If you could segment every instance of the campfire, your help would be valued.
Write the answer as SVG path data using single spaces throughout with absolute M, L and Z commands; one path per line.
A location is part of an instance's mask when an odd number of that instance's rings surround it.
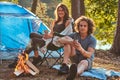
M 19 76 L 21 74 L 30 74 L 35 75 L 39 73 L 39 70 L 30 62 L 28 58 L 28 54 L 19 54 L 18 56 L 18 60 L 17 64 L 15 68 L 14 74 L 17 76 Z

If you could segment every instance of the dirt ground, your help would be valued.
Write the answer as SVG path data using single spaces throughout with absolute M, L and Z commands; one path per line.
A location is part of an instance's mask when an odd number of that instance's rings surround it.
M 0 80 L 65 80 L 65 79 L 67 75 L 68 74 L 64 75 L 60 75 L 56 74 L 58 73 L 58 71 L 54 69 L 50 69 L 44 64 L 40 66 L 36 67 L 40 70 L 40 73 L 35 76 L 29 75 L 22 75 L 18 77 L 17 77 L 13 74 L 14 70 L 15 69 L 12 69 L 8 68 L 8 64 L 12 63 L 14 61 L 12 60 L 3 60 L 1 65 L 0 63 Z M 93 66 L 96 67 L 101 67 L 109 70 L 113 69 L 111 70 L 119 71 L 120 73 L 120 56 L 116 56 L 110 53 L 108 52 L 110 51 L 97 50 L 95 54 L 95 58 Z M 74 80 L 100 80 L 98 79 L 87 77 L 78 77 Z M 120 77 L 110 77 L 106 80 L 120 80 Z

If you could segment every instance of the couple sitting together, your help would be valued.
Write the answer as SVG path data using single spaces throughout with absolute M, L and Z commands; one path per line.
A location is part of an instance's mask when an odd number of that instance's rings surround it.
M 67 80 L 73 80 L 77 74 L 77 76 L 79 75 L 86 70 L 88 70 L 92 68 L 92 63 L 94 58 L 94 54 L 96 45 L 96 40 L 92 34 L 94 29 L 94 24 L 93 20 L 84 16 L 79 17 L 75 22 L 75 23 L 74 27 L 75 31 L 73 34 L 72 23 L 73 22 L 72 20 L 69 16 L 69 13 L 67 8 L 64 4 L 60 4 L 56 7 L 55 14 L 56 20 L 53 21 L 52 26 L 51 32 L 47 33 L 46 33 L 43 35 L 42 35 L 35 33 L 31 33 L 30 36 L 30 40 L 31 38 L 30 45 L 32 46 L 27 46 L 23 54 L 28 54 L 32 51 L 34 51 L 33 64 L 36 65 L 40 62 L 42 58 L 41 57 L 38 52 L 38 47 L 41 48 L 47 45 L 48 46 L 50 45 L 46 43 L 47 39 L 52 39 L 52 38 L 54 35 L 54 33 L 60 33 L 60 34 L 65 36 L 61 37 L 57 37 L 54 42 L 54 37 L 53 40 L 53 45 L 50 47 L 57 50 L 58 49 L 63 46 L 64 50 L 63 62 L 60 68 L 60 71 L 63 73 L 69 73 L 66 79 Z M 69 69 L 68 64 L 69 59 L 70 59 L 72 63 Z M 9 65 L 9 67 L 16 65 L 17 62 L 12 63 L 14 64 Z

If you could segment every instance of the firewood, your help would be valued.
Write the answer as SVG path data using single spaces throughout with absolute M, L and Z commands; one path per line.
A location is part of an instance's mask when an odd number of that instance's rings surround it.
M 26 63 L 31 69 L 37 73 L 39 73 L 39 70 L 28 60 L 27 59 Z

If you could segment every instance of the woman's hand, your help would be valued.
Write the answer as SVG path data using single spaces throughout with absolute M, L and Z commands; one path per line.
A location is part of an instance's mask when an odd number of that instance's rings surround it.
M 47 30 L 45 30 L 44 33 L 43 37 L 44 39 L 48 39 L 52 37 L 50 37 L 50 32 L 49 34 Z
M 44 39 L 49 39 L 50 37 L 50 35 L 45 33 L 43 36 Z

